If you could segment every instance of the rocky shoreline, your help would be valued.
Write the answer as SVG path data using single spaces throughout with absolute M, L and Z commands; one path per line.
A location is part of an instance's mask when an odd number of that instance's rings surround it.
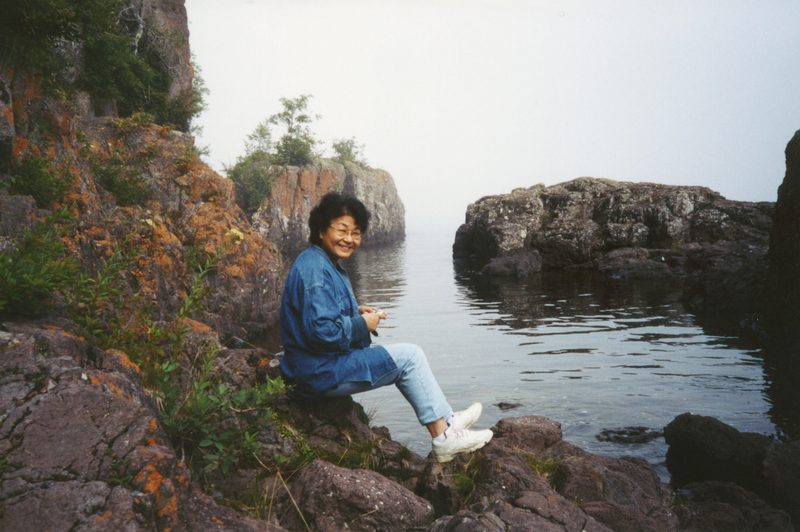
M 670 447 L 668 463 L 676 489 L 662 484 L 647 461 L 628 457 L 612 458 L 593 455 L 563 440 L 559 423 L 540 416 L 502 418 L 492 429 L 496 437 L 481 451 L 442 465 L 415 454 L 393 441 L 386 427 L 371 427 L 362 407 L 348 398 L 320 403 L 296 403 L 283 398 L 274 406 L 282 424 L 261 429 L 257 466 L 216 474 L 204 493 L 160 427 L 158 409 L 142 388 L 136 368 L 122 351 L 98 351 L 57 324 L 5 323 L 0 339 L 0 397 L 6 406 L 0 426 L 3 463 L 0 498 L 3 502 L 0 524 L 4 530 L 42 529 L 111 530 L 342 530 L 487 530 L 793 530 L 791 518 L 797 519 L 800 447 L 758 435 L 743 434 L 715 420 L 684 413 L 664 429 Z M 269 377 L 272 357 L 264 350 L 222 349 L 214 363 L 228 386 L 242 388 Z M 301 462 L 276 468 L 263 467 L 277 453 L 291 454 L 304 446 L 305 457 Z M 195 333 L 213 342 L 213 333 Z M 253 501 L 263 501 L 255 513 Z

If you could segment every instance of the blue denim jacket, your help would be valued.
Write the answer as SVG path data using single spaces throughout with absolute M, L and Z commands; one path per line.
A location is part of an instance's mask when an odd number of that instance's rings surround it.
M 280 316 L 280 332 L 284 350 L 280 368 L 287 383 L 293 385 L 292 393 L 296 396 L 309 398 L 317 396 L 343 382 L 364 381 L 373 384 L 397 367 L 388 353 L 382 346 L 370 347 L 371 337 L 365 321 L 358 312 L 358 306 L 346 271 L 332 261 L 321 247 L 312 245 L 300 253 L 289 270 L 283 292 Z

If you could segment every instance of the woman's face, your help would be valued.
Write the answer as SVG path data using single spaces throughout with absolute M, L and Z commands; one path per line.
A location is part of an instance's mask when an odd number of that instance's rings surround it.
M 349 215 L 345 215 L 331 220 L 328 227 L 320 232 L 321 246 L 322 248 L 334 262 L 349 258 L 358 248 L 361 243 L 361 230 L 357 225 L 355 219 Z

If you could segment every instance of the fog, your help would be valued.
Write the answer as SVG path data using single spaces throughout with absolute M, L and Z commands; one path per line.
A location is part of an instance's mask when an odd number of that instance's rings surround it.
M 736 200 L 774 201 L 785 170 L 784 146 L 800 126 L 800 3 L 795 0 L 746 1 L 672 0 L 593 1 L 479 0 L 186 0 L 192 50 L 208 89 L 207 109 L 199 118 L 198 144 L 209 148 L 208 162 L 220 172 L 244 153 L 244 139 L 260 121 L 281 109 L 279 98 L 311 94 L 310 111 L 321 115 L 312 128 L 327 156 L 333 139 L 356 137 L 369 164 L 389 171 L 395 179 L 411 227 L 460 223 L 467 205 L 483 196 L 541 183 L 549 185 L 583 176 L 708 187 Z

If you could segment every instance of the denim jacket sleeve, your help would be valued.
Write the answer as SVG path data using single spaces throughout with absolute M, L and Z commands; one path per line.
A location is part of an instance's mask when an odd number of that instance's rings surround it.
M 352 308 L 352 301 L 347 292 L 343 281 L 332 276 L 330 271 L 326 271 L 320 282 L 315 282 L 306 286 L 304 291 L 302 316 L 303 322 L 303 329 L 307 332 L 309 341 L 314 348 L 320 352 L 345 352 L 356 346 L 362 347 L 365 341 L 369 344 L 370 337 L 365 321 L 357 312 L 357 308 Z

